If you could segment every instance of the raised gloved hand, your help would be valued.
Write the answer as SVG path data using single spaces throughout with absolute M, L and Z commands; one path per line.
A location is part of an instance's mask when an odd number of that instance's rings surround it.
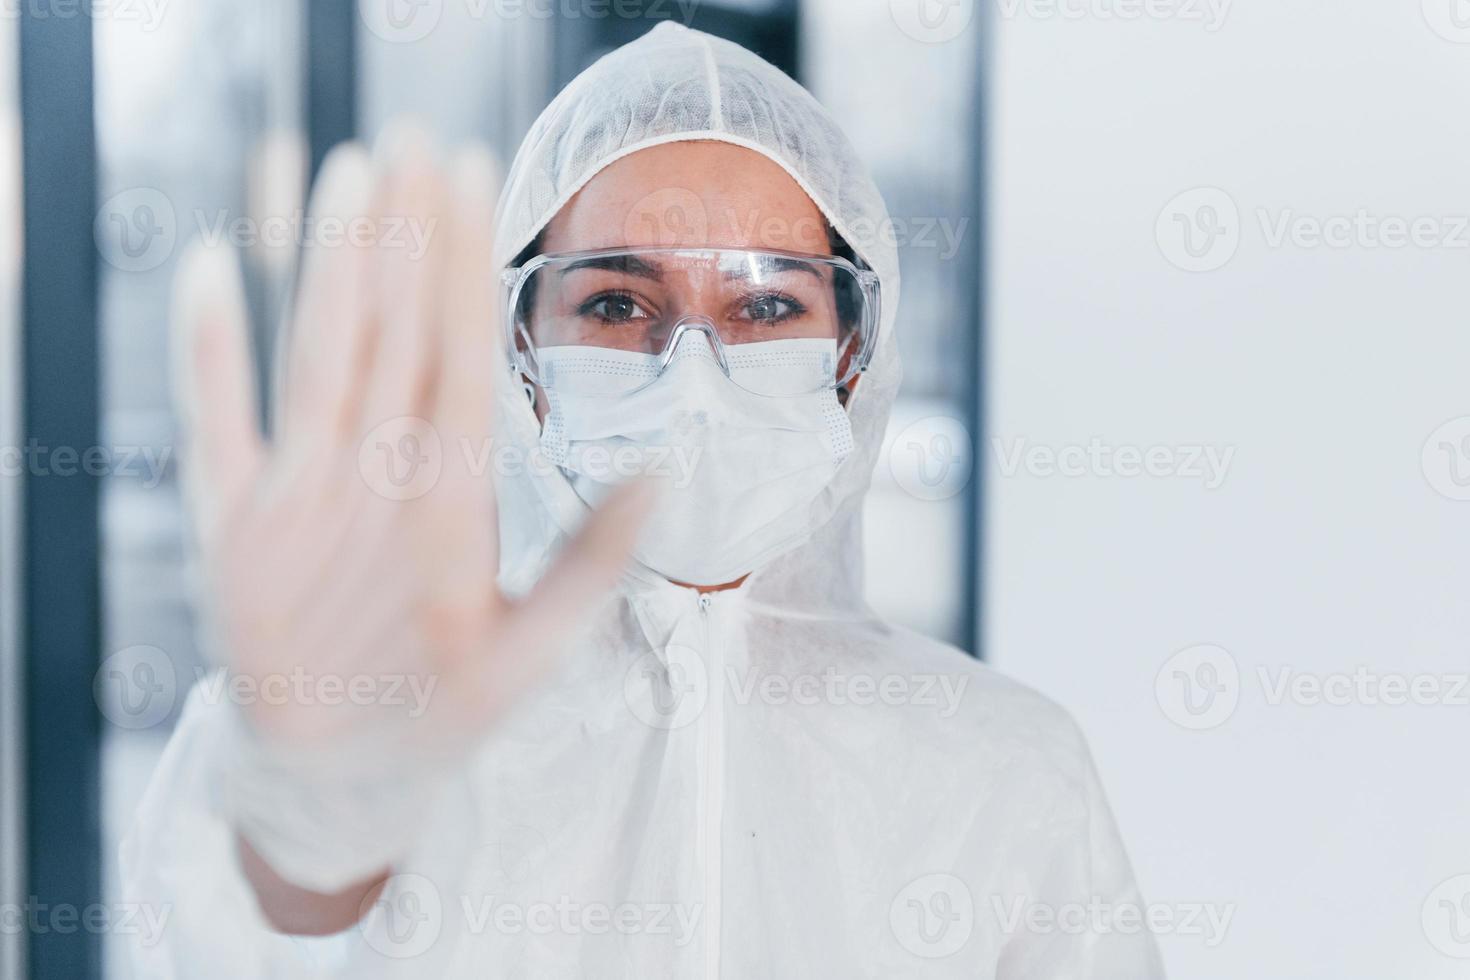
M 202 559 L 209 644 L 251 694 L 239 712 L 250 749 L 235 768 L 243 833 L 289 863 L 292 831 L 275 826 L 273 787 L 340 779 L 361 797 L 376 785 L 465 752 L 528 687 L 615 581 L 649 505 L 647 489 L 628 487 L 595 513 L 531 594 L 514 601 L 497 590 L 497 529 L 491 467 L 492 379 L 503 376 L 499 301 L 490 248 L 497 168 L 487 152 L 463 154 L 445 175 L 422 138 L 406 137 L 374 160 L 361 147 L 343 146 L 330 154 L 314 192 L 311 212 L 322 240 L 306 248 L 273 435 L 268 441 L 259 429 L 244 298 L 235 258 L 226 248 L 196 246 L 181 264 L 175 306 L 176 379 L 186 446 L 185 483 Z M 423 466 L 403 493 L 383 467 Z M 323 886 L 339 876 L 326 869 L 299 878 Z M 343 241 L 326 242 L 330 219 L 346 230 Z

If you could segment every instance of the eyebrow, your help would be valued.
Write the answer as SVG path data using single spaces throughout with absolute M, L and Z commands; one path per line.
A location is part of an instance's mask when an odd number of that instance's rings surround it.
M 563 274 L 585 269 L 595 269 L 623 273 L 658 282 L 664 281 L 664 274 L 661 268 L 634 255 L 612 255 L 608 256 L 591 256 L 574 261 L 563 269 Z M 767 255 L 763 260 L 768 271 L 799 271 L 807 273 L 821 282 L 826 282 L 825 278 L 815 267 L 813 263 L 797 258 Z M 749 279 L 748 270 L 743 268 L 725 273 L 726 280 Z
M 623 273 L 656 281 L 662 281 L 663 273 L 661 269 L 633 255 L 615 255 L 613 256 L 592 256 L 572 262 L 562 270 L 564 274 L 584 269 L 597 269 Z
M 788 257 L 767 255 L 762 259 L 767 269 L 781 272 L 792 271 L 803 271 L 813 276 L 820 282 L 827 281 L 811 262 L 800 259 Z M 726 279 L 742 278 L 746 279 L 750 278 L 747 272 L 733 271 L 725 274 Z

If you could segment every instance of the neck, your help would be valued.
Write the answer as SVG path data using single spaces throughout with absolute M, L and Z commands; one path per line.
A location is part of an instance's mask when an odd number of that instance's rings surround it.
M 748 574 L 734 581 L 717 585 L 697 585 L 677 581 L 670 579 L 671 583 L 677 586 L 697 590 L 700 594 L 719 592 L 737 588 L 748 578 Z

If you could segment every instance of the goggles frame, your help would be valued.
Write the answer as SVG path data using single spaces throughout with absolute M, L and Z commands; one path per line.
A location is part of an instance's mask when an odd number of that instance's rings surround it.
M 874 353 L 882 314 L 880 281 L 875 271 L 844 258 L 767 249 L 748 249 L 723 247 L 651 246 L 647 247 L 625 247 L 538 254 L 519 266 L 508 266 L 498 275 L 504 296 L 504 329 L 508 360 L 513 374 L 521 374 L 540 387 L 552 387 L 534 360 L 535 343 L 517 319 L 517 310 L 525 285 L 538 270 L 554 263 L 570 260 L 613 258 L 628 255 L 766 256 L 827 266 L 852 275 L 863 299 L 861 315 L 854 334 L 859 344 L 848 359 L 846 371 L 818 390 L 840 389 L 868 368 Z M 676 319 L 659 354 L 659 371 L 655 378 L 667 368 L 683 335 L 691 328 L 704 332 L 726 377 L 730 377 L 725 343 L 706 316 L 688 311 Z M 840 365 L 845 350 L 839 347 L 837 361 Z M 762 397 L 783 397 L 765 393 Z

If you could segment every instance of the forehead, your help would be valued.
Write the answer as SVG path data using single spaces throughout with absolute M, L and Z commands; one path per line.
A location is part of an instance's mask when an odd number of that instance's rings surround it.
M 543 235 L 544 252 L 672 245 L 764 249 L 818 255 L 832 254 L 826 222 L 820 210 L 784 168 L 760 153 L 720 141 L 675 142 L 645 149 L 615 161 L 592 178 L 550 222 Z

